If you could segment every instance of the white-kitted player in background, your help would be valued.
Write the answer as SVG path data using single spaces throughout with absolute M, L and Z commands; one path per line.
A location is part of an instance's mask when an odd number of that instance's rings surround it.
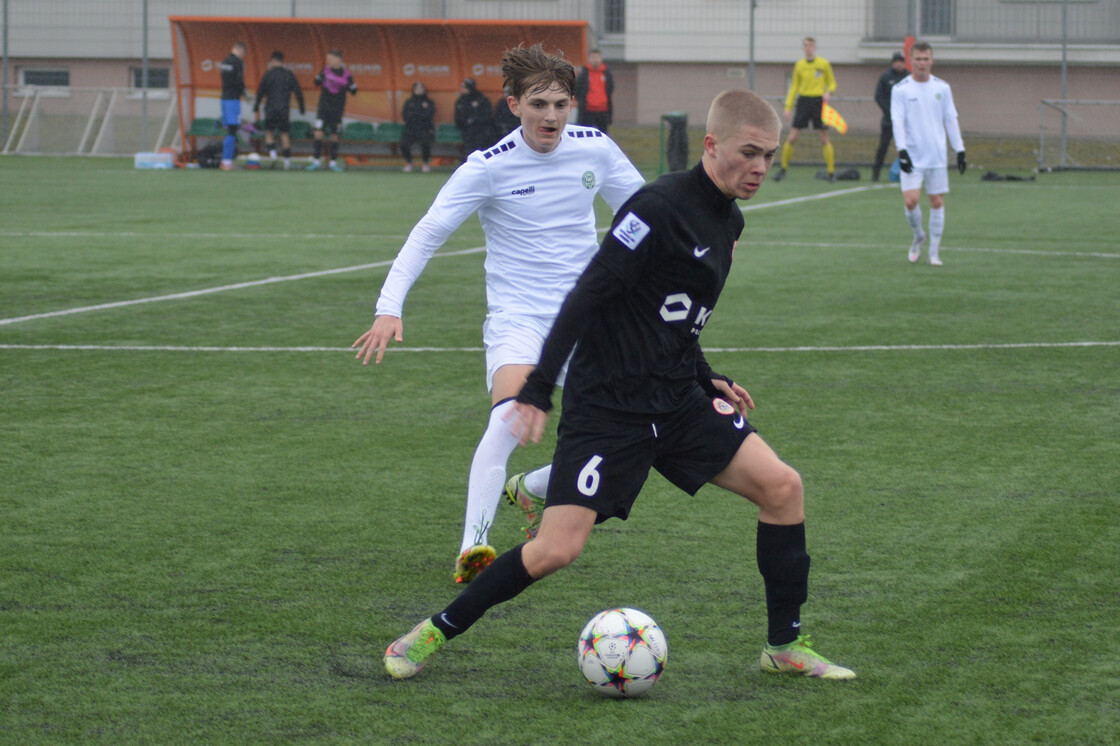
M 902 173 L 900 178 L 906 218 L 913 231 L 913 241 L 909 251 L 909 262 L 918 262 L 926 235 L 922 227 L 920 193 L 924 183 L 930 204 L 929 233 L 929 263 L 934 266 L 942 266 L 939 251 L 945 223 L 944 195 L 949 191 L 946 138 L 956 152 L 958 169 L 963 175 L 967 167 L 964 144 L 949 83 L 931 75 L 933 53 L 929 43 L 917 42 L 910 49 L 911 75 L 894 85 L 891 95 L 891 121 Z

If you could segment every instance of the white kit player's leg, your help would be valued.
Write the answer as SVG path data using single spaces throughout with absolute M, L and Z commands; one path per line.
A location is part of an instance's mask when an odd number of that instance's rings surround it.
M 544 498 L 547 494 L 548 485 L 551 473 L 551 464 L 549 464 L 526 474 L 524 480 L 525 487 L 532 495 Z
M 929 261 L 931 265 L 940 266 L 942 263 L 939 256 L 939 247 L 943 234 L 945 222 L 945 208 L 943 206 L 939 208 L 931 208 L 930 212 L 929 227 L 930 238 L 929 251 Z
M 536 536 L 541 522 L 551 471 L 551 463 L 526 474 L 516 474 L 508 480 L 503 493 L 508 503 L 521 510 L 526 520 L 525 532 L 530 540 Z
M 911 227 L 913 232 L 913 241 L 909 251 L 908 257 L 910 262 L 916 262 L 920 256 L 921 248 L 926 236 L 922 228 L 922 211 L 920 205 L 904 210 L 907 221 Z
M 510 399 L 492 408 L 488 426 L 476 449 L 469 474 L 464 532 L 460 551 L 464 551 L 473 545 L 488 544 L 488 536 L 506 479 L 506 466 L 509 458 L 518 443 L 517 437 L 512 434 L 509 423 L 504 419 L 515 404 Z

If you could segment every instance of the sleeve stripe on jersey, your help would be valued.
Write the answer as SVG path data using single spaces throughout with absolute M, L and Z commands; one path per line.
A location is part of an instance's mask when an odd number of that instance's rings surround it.
M 483 153 L 484 158 L 489 159 L 500 153 L 514 149 L 516 145 L 515 141 L 510 141 L 504 143 L 501 145 Z

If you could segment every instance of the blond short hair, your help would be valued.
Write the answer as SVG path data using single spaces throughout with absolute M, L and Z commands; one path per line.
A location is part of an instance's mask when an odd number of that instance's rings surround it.
M 767 130 L 780 132 L 782 127 L 781 120 L 773 106 L 760 96 L 747 89 L 731 89 L 720 93 L 714 100 L 709 110 L 706 127 L 706 132 L 721 139 L 729 136 L 745 124 Z

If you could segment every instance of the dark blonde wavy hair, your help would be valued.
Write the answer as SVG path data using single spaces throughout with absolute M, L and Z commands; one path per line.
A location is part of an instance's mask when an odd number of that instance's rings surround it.
M 529 47 L 522 45 L 506 50 L 501 61 L 504 80 L 504 89 L 512 96 L 519 99 L 524 95 L 543 91 L 555 84 L 570 96 L 574 95 L 576 74 L 573 65 L 565 59 L 562 52 L 552 53 L 545 52 L 542 45 L 539 43 Z

